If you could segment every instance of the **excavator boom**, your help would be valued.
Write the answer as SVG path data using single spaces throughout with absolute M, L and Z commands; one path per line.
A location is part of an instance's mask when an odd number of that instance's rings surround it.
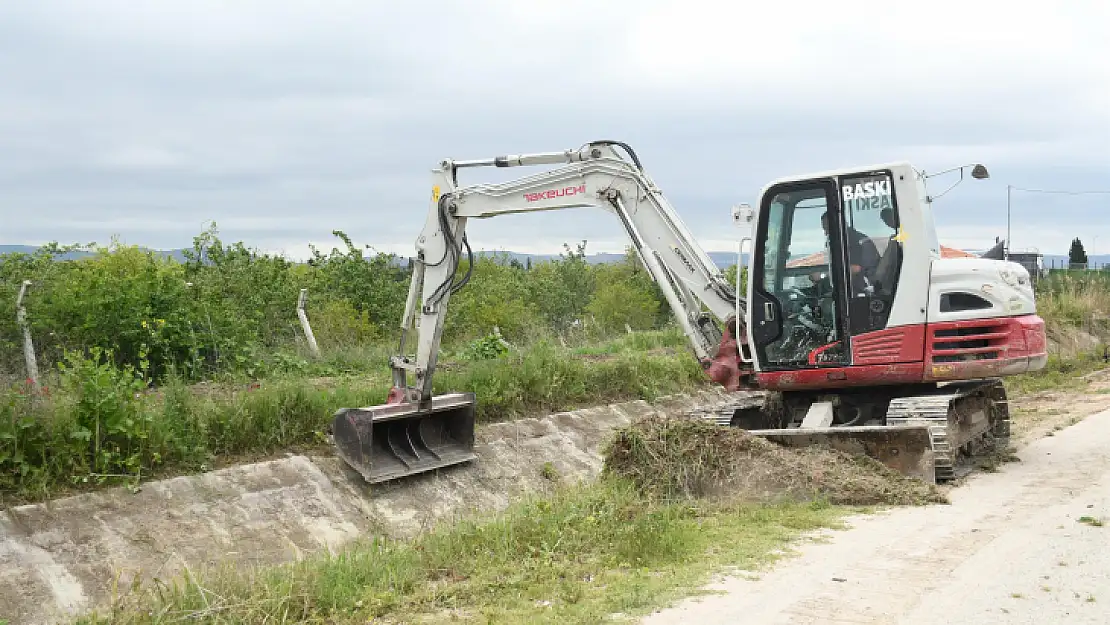
M 468 283 L 471 270 L 455 281 L 463 254 L 474 260 L 465 230 L 467 221 L 509 214 L 593 207 L 617 215 L 644 266 L 662 291 L 695 356 L 711 377 L 729 389 L 754 388 L 750 358 L 745 361 L 744 333 L 739 322 L 746 312 L 743 299 L 702 249 L 644 169 L 633 149 L 617 141 L 595 141 L 575 150 L 468 160 L 445 160 L 432 173 L 430 207 L 425 225 L 417 240 L 415 264 L 402 321 L 399 351 L 390 361 L 394 384 L 385 406 L 339 410 L 333 419 L 333 435 L 340 455 L 371 483 L 472 460 L 474 396 L 433 397 L 433 381 L 445 318 L 451 295 Z M 500 184 L 458 185 L 458 170 L 476 167 L 515 167 L 536 165 L 562 165 L 553 169 Z M 407 352 L 410 331 L 419 328 L 414 359 Z M 628 160 L 617 154 L 618 147 L 628 155 Z

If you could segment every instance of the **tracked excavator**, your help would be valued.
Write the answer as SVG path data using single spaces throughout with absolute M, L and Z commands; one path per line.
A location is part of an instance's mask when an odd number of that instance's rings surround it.
M 958 171 L 960 178 L 940 195 L 962 182 L 966 168 L 976 180 L 989 177 L 984 165 L 967 165 L 928 175 L 901 161 L 777 178 L 764 186 L 754 207 L 741 203 L 731 217 L 748 234 L 738 238 L 738 265 L 749 248 L 746 289 L 729 281 L 700 246 L 626 143 L 601 139 L 572 150 L 471 160 L 444 160 L 431 174 L 429 215 L 416 243 L 416 260 L 402 320 L 399 350 L 391 359 L 393 386 L 384 405 L 341 409 L 333 416 L 332 435 L 338 455 L 372 484 L 477 460 L 474 442 L 476 396 L 472 392 L 432 393 L 437 357 L 450 297 L 470 282 L 474 256 L 465 231 L 467 221 L 508 214 L 578 208 L 598 208 L 618 218 L 644 266 L 660 288 L 708 378 L 732 392 L 735 402 L 697 416 L 790 446 L 822 444 L 875 458 L 902 473 L 939 483 L 956 477 L 958 459 L 1009 441 L 1009 413 L 1003 377 L 1039 370 L 1046 363 L 1046 338 L 1027 270 L 1019 264 L 988 258 L 945 258 L 937 237 L 927 179 Z M 460 185 L 459 172 L 476 167 L 508 168 L 547 165 L 553 168 L 504 183 Z M 471 260 L 461 278 L 458 271 L 464 253 Z M 411 332 L 416 333 L 414 354 L 408 350 Z

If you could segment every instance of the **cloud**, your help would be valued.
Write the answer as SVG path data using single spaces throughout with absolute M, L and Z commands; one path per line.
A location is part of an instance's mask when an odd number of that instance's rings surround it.
M 310 241 L 330 250 L 334 228 L 385 251 L 409 251 L 425 219 L 429 171 L 441 159 L 566 149 L 602 136 L 628 141 L 706 249 L 734 250 L 729 207 L 755 198 L 766 181 L 783 175 L 906 158 L 929 172 L 968 162 L 985 162 L 993 174 L 989 181 L 965 181 L 937 205 L 941 239 L 983 249 L 1006 230 L 1006 185 L 1055 189 L 1110 189 L 1110 45 L 1097 27 L 1110 21 L 1105 2 L 1074 2 L 1042 10 L 1000 9 L 987 3 L 933 2 L 927 6 L 869 2 L 767 4 L 703 2 L 484 1 L 383 3 L 349 0 L 138 3 L 108 0 L 96 3 L 66 2 L 9 3 L 0 9 L 0 224 L 0 243 L 107 240 L 116 233 L 133 243 L 165 248 L 185 246 L 212 219 L 226 238 L 265 248 L 305 251 Z M 613 217 L 595 210 L 560 214 L 515 215 L 471 223 L 471 242 L 478 248 L 547 252 L 587 238 L 589 251 L 621 250 L 625 237 Z M 1012 202 L 1014 242 L 1058 251 L 1102 215 L 1110 196 L 1024 196 Z M 466 172 L 464 181 L 487 181 L 525 171 Z

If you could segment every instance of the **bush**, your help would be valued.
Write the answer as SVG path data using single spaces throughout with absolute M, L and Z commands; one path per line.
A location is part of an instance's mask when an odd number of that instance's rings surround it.
M 130 366 L 120 367 L 113 364 L 112 353 L 93 347 L 88 354 L 68 351 L 59 366 L 59 386 L 50 395 L 50 399 L 38 398 L 26 387 L 5 394 L 6 401 L 0 405 L 0 488 L 33 485 L 66 478 L 82 482 L 93 480 L 101 482 L 113 477 L 141 475 L 144 468 L 157 464 L 161 459 L 150 447 L 155 418 L 145 409 L 142 399 L 147 383 L 142 372 Z

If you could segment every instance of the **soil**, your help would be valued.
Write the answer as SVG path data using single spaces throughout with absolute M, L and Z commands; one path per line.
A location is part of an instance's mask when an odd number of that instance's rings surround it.
M 1019 445 L 1053 433 L 1093 414 L 1110 409 L 1110 369 L 1093 372 L 1085 376 L 1088 386 L 1083 392 L 1065 391 L 1048 391 L 1011 397 L 1011 441 Z

